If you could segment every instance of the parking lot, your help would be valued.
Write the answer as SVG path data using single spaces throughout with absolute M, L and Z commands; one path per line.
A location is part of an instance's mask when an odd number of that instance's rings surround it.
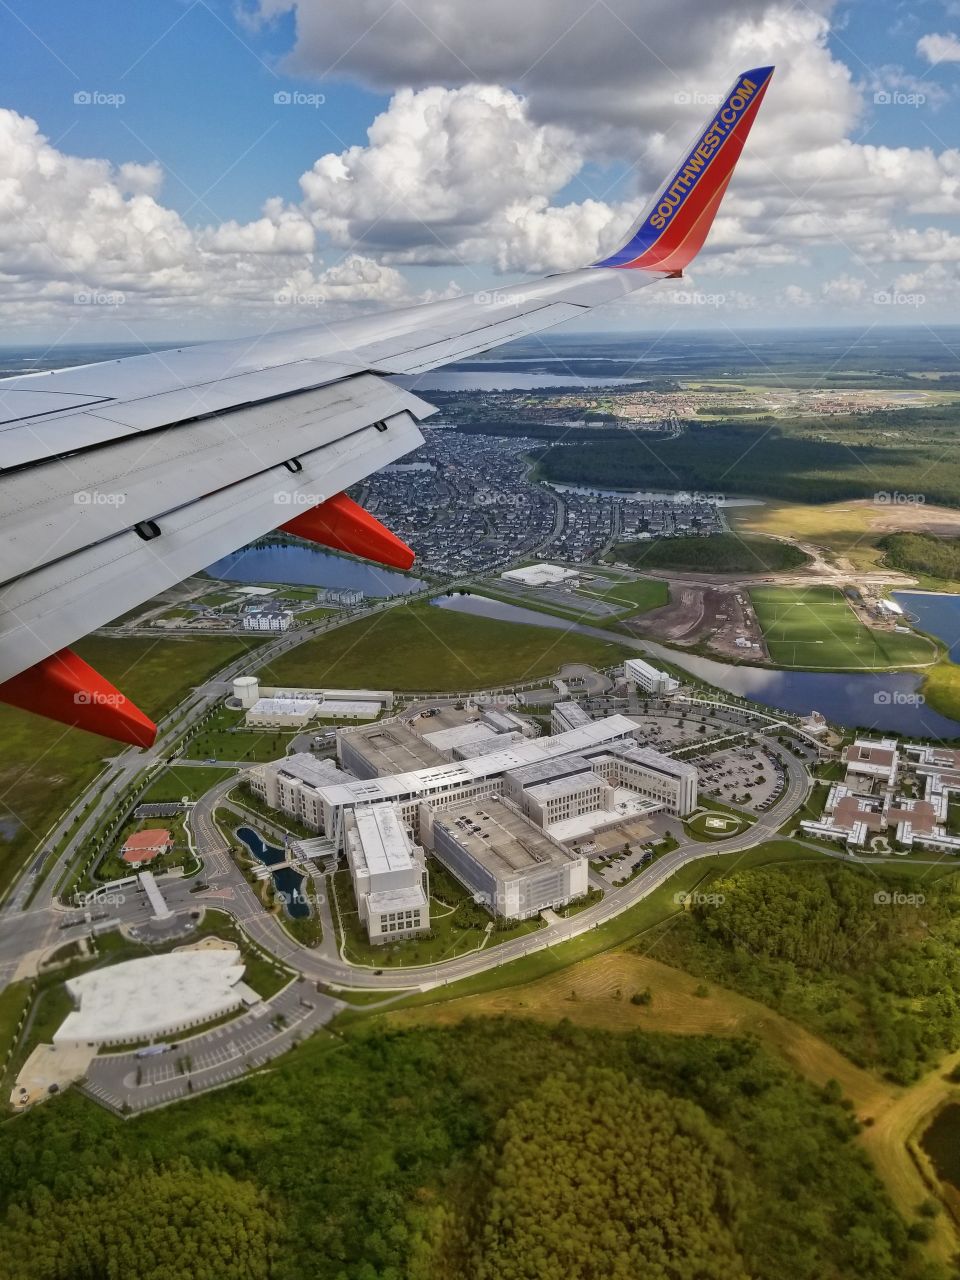
M 724 803 L 756 812 L 765 812 L 776 800 L 784 786 L 784 771 L 777 757 L 761 745 L 743 746 L 698 757 L 689 754 L 685 759 L 697 765 L 700 772 L 700 793 Z

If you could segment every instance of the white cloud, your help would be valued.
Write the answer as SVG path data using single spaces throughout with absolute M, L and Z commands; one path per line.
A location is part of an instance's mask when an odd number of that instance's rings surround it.
M 960 39 L 953 33 L 942 34 L 930 33 L 920 38 L 917 43 L 917 53 L 933 65 L 943 62 L 955 62 L 960 61 Z

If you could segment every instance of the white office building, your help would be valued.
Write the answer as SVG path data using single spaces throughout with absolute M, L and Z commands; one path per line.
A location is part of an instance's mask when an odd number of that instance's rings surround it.
M 551 732 L 555 734 L 578 728 L 591 721 L 589 714 L 576 700 L 556 702 L 551 710 Z
M 275 610 L 256 610 L 244 614 L 242 621 L 243 629 L 247 631 L 276 633 L 288 631 L 292 621 L 292 615 L 289 611 Z
M 624 665 L 624 674 L 627 681 L 636 685 L 638 691 L 657 696 L 666 696 L 679 688 L 679 681 L 673 678 L 641 659 L 626 659 Z
M 635 722 L 622 715 L 614 715 L 558 735 L 512 743 L 497 751 L 492 751 L 465 759 L 383 776 L 352 779 L 321 788 L 324 809 L 323 830 L 342 847 L 342 819 L 345 812 L 356 807 L 386 801 L 399 804 L 403 821 L 418 834 L 420 803 L 427 800 L 436 809 L 501 791 L 503 777 L 508 771 L 541 761 L 564 757 L 621 740 L 633 741 L 638 728 Z
M 366 927 L 371 944 L 381 944 L 414 936 L 430 929 L 428 879 L 423 850 L 415 844 L 395 805 L 381 802 L 346 814 L 344 826 L 344 844 L 360 917 Z
M 422 823 L 425 841 L 441 863 L 495 915 L 511 919 L 526 919 L 548 908 L 558 908 L 588 892 L 588 859 L 573 853 L 522 816 L 509 802 L 492 795 L 436 813 L 426 805 Z
M 332 761 L 318 759 L 309 753 L 298 753 L 277 761 L 261 764 L 249 770 L 243 777 L 251 789 L 264 803 L 293 817 L 309 829 L 324 832 L 324 811 L 320 792 L 323 787 L 348 778 Z

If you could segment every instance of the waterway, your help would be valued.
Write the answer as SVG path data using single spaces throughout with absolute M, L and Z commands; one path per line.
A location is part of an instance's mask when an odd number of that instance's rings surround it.
M 289 867 L 277 867 L 271 873 L 277 895 L 283 903 L 288 914 L 293 918 L 304 918 L 310 915 L 309 903 L 303 891 L 304 876 Z M 248 827 L 237 828 L 237 836 L 243 842 L 258 861 L 269 867 L 274 867 L 285 860 L 285 852 L 278 847 L 267 844 L 257 832 Z
M 940 739 L 960 739 L 960 723 L 940 714 L 925 705 L 919 692 L 923 677 L 915 673 L 825 673 L 779 670 L 725 663 L 644 641 L 644 648 L 650 656 L 685 670 L 698 679 L 759 704 L 805 716 L 816 709 L 837 725 L 880 731 L 893 731 L 912 736 Z M 434 605 L 459 612 L 527 625 L 566 630 L 607 640 L 611 636 L 596 627 L 570 621 L 520 606 L 469 594 L 434 598 Z
M 210 565 L 207 572 L 218 578 L 241 583 L 273 583 L 360 590 L 368 597 L 378 598 L 415 593 L 427 584 L 420 579 L 369 563 L 351 559 L 317 548 L 299 545 L 278 543 L 263 547 L 247 547 Z
M 918 628 L 936 637 L 947 644 L 950 660 L 960 663 L 960 596 L 946 593 L 929 593 L 909 591 L 893 592 L 893 599 L 910 615 L 917 618 Z

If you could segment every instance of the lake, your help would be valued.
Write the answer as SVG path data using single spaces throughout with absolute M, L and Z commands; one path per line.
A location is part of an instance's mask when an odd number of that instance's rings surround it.
M 322 549 L 290 544 L 278 544 L 261 547 L 247 547 L 208 566 L 207 572 L 217 578 L 244 583 L 274 583 L 361 590 L 367 596 L 376 598 L 415 593 L 427 584 L 420 579 L 369 563 L 350 559 Z
M 278 898 L 282 901 L 288 914 L 293 918 L 306 918 L 311 914 L 309 902 L 303 891 L 304 876 L 289 867 L 278 867 L 271 873 Z M 248 827 L 237 828 L 237 836 L 246 846 L 257 860 L 267 866 L 272 867 L 285 860 L 285 853 L 280 848 L 267 844 L 257 832 Z
M 874 731 L 891 731 L 924 738 L 960 739 L 960 724 L 926 706 L 917 695 L 923 678 L 915 673 L 822 673 L 778 670 L 725 663 L 644 641 L 645 652 L 712 685 L 765 706 L 802 715 L 818 710 L 834 724 Z M 596 637 L 610 639 L 600 628 L 569 621 L 523 607 L 470 594 L 435 598 L 431 603 L 455 611 L 529 625 L 565 630 Z
M 893 593 L 893 597 L 907 613 L 917 618 L 919 629 L 935 636 L 946 644 L 952 661 L 960 663 L 960 596 L 946 593 L 930 593 L 910 591 L 898 591 Z

